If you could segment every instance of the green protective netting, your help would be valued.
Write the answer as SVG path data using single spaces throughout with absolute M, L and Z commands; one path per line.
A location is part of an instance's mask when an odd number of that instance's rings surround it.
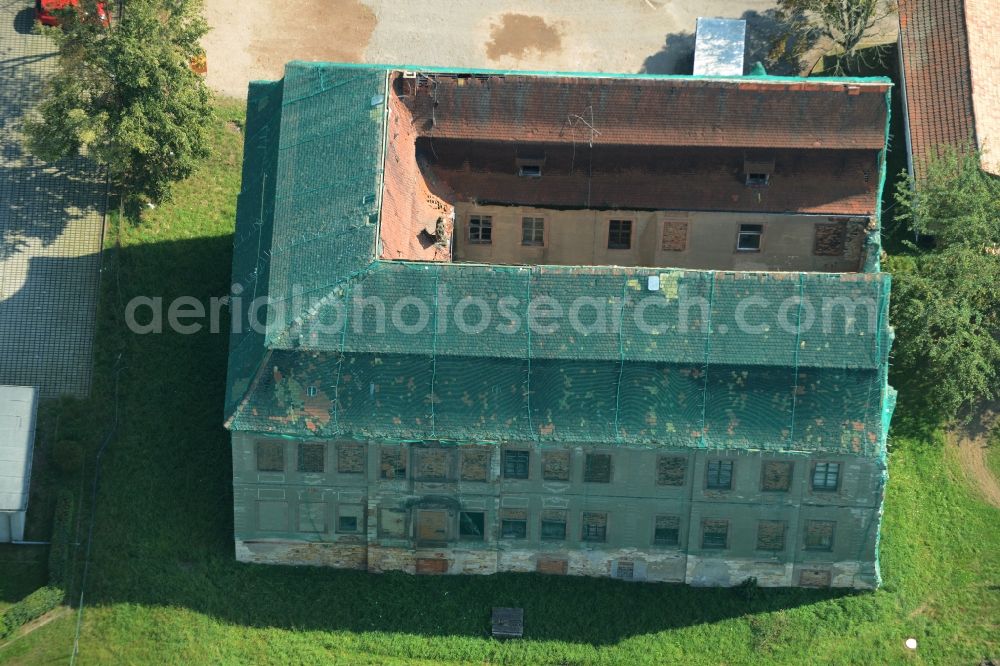
M 889 277 L 878 272 L 876 239 L 865 274 L 719 272 L 647 268 L 441 264 L 376 261 L 387 68 L 292 63 L 283 82 L 251 84 L 248 102 L 246 153 L 234 244 L 233 282 L 242 290 L 233 310 L 240 325 L 232 334 L 226 410 L 229 428 L 297 437 L 339 437 L 405 440 L 588 442 L 655 446 L 846 452 L 883 457 L 894 395 L 886 380 L 892 334 L 887 322 Z M 492 319 L 483 330 L 460 330 L 453 321 L 456 307 L 470 297 L 488 305 Z M 524 324 L 532 306 L 562 311 L 558 330 L 538 333 Z M 249 325 L 252 297 L 270 298 L 266 336 Z M 422 327 L 417 306 L 399 309 L 393 322 L 394 304 L 405 298 L 430 306 Z M 379 296 L 383 313 L 375 303 L 355 308 L 355 299 Z M 469 307 L 465 321 L 481 321 L 476 307 Z M 572 310 L 584 330 L 565 325 Z M 757 299 L 758 306 L 739 310 L 748 299 Z M 647 328 L 636 323 L 641 308 Z

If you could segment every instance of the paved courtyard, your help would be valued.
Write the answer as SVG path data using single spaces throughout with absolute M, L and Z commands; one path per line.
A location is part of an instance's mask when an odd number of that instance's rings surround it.
M 90 388 L 94 327 L 99 281 L 101 241 L 106 188 L 99 168 L 84 159 L 74 159 L 55 165 L 45 165 L 23 152 L 18 135 L 23 116 L 40 95 L 45 74 L 55 66 L 52 43 L 46 38 L 32 33 L 33 15 L 31 0 L 0 0 L 0 201 L 0 384 L 36 385 L 44 398 L 63 394 L 86 395 Z

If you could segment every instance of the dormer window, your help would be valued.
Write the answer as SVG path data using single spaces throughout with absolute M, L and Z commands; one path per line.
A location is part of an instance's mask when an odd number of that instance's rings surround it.
M 745 186 L 753 188 L 764 188 L 769 185 L 770 177 L 774 171 L 774 159 L 763 156 L 754 156 L 746 155 L 744 161 Z
M 539 178 L 542 174 L 542 168 L 545 162 L 544 156 L 539 157 L 538 155 L 529 157 L 518 157 L 516 160 L 516 165 L 519 177 L 534 178 Z

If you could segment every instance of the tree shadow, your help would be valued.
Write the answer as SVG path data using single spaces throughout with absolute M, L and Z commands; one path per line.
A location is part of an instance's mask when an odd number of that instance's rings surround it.
M 775 47 L 787 32 L 787 25 L 779 16 L 777 10 L 772 9 L 761 12 L 750 10 L 743 13 L 739 18 L 747 22 L 744 61 L 744 74 L 749 73 L 756 62 L 766 63 L 768 73 L 778 75 L 798 75 L 798 66 L 794 59 L 776 55 Z M 696 35 L 688 30 L 676 33 L 668 34 L 664 45 L 660 51 L 646 58 L 639 73 L 678 75 L 691 75 L 693 71 Z
M 20 34 L 26 35 L 33 34 L 34 30 L 35 16 L 35 12 L 33 8 L 29 7 L 25 7 L 15 15 L 13 23 L 14 30 Z

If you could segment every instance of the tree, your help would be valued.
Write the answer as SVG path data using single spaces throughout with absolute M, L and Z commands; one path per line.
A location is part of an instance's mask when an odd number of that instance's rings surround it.
M 879 22 L 896 12 L 896 3 L 892 0 L 778 0 L 779 18 L 787 27 L 787 39 L 795 38 L 802 44 L 814 44 L 823 38 L 834 44 L 835 70 L 842 74 L 846 66 L 861 58 L 859 47 L 864 40 L 875 35 Z
M 206 119 L 210 114 L 209 94 L 201 78 L 190 69 L 189 61 L 203 53 L 198 41 L 208 30 L 201 16 L 200 0 L 129 0 L 121 20 L 108 28 L 93 20 L 95 0 L 81 0 L 81 11 L 63 11 L 60 28 L 47 29 L 59 48 L 59 68 L 48 83 L 37 113 L 25 123 L 28 150 L 43 160 L 52 161 L 83 153 L 106 165 L 112 180 L 125 198 L 158 202 L 168 197 L 172 183 L 189 176 L 200 159 L 208 155 Z
M 894 349 L 894 381 L 912 407 L 949 421 L 983 400 L 996 398 L 1000 384 L 1000 180 L 980 170 L 979 156 L 973 151 L 948 151 L 928 164 L 919 183 L 908 177 L 901 180 L 896 192 L 897 219 L 909 224 L 913 230 L 935 235 L 932 250 L 919 250 L 911 244 L 912 254 L 888 258 L 887 265 L 894 279 L 891 319 L 897 331 Z

